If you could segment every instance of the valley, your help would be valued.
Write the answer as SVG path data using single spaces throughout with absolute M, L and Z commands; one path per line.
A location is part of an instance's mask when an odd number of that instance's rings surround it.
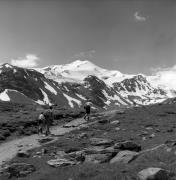
M 155 105 L 136 107 L 118 110 L 98 112 L 92 113 L 90 122 L 84 122 L 82 118 L 80 120 L 81 124 L 77 123 L 74 125 L 75 120 L 68 123 L 62 122 L 60 125 L 65 129 L 67 129 L 66 133 L 61 135 L 61 130 L 54 127 L 53 136 L 45 137 L 38 137 L 38 146 L 29 145 L 26 150 L 27 140 L 26 143 L 18 143 L 17 156 L 12 159 L 10 163 L 6 162 L 3 166 L 4 170 L 1 174 L 1 179 L 5 180 L 9 178 L 13 179 L 38 180 L 40 179 L 45 180 L 66 179 L 79 180 L 89 179 L 93 180 L 102 179 L 110 180 L 115 179 L 131 179 L 138 180 L 141 171 L 148 168 L 160 168 L 164 171 L 162 175 L 166 176 L 169 180 L 175 178 L 175 154 L 176 150 L 175 145 L 176 121 L 176 104 L 155 104 Z M 122 155 L 122 153 L 129 153 L 129 155 Z M 26 170 L 20 166 L 26 167 Z

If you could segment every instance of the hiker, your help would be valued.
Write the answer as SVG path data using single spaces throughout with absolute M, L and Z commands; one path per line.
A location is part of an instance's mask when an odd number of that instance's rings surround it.
M 53 107 L 51 106 L 50 105 L 49 109 L 48 109 L 44 111 L 45 123 L 45 134 L 47 137 L 50 133 L 51 135 L 50 128 L 50 127 L 53 122 L 54 118 L 53 111 Z
M 90 111 L 91 107 L 90 106 L 91 104 L 89 100 L 88 103 L 87 101 L 84 107 L 85 111 L 85 114 L 84 119 L 88 121 L 90 120 Z
M 38 118 L 38 134 L 43 134 L 43 130 L 45 121 L 45 118 L 43 112 L 41 112 Z

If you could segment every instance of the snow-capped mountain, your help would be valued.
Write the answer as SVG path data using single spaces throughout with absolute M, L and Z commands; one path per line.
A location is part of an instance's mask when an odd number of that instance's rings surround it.
M 105 84 L 111 85 L 115 82 L 120 81 L 124 79 L 133 76 L 131 75 L 127 75 L 115 70 L 108 70 L 101 68 L 89 61 L 85 60 L 86 61 L 77 60 L 69 64 L 61 65 L 54 65 L 42 68 L 41 69 L 37 68 L 36 70 L 40 72 L 46 76 L 48 78 L 53 79 L 53 78 L 58 82 L 70 81 L 71 82 L 79 82 L 83 81 L 83 79 L 90 75 L 92 75 L 97 77 L 100 79 L 101 79 L 107 83 Z
M 109 70 L 101 68 L 89 61 L 83 61 L 77 60 L 69 64 L 61 65 L 54 65 L 42 68 L 30 69 L 26 69 L 6 64 L 0 66 L 0 101 L 8 101 L 28 103 L 49 104 L 56 104 L 70 108 L 81 108 L 87 99 L 91 100 L 93 104 L 93 108 L 106 108 L 117 106 L 127 106 L 135 104 L 149 104 L 163 101 L 168 98 L 168 92 L 156 86 L 149 82 L 148 77 L 141 74 L 135 75 L 122 74 L 121 72 L 114 70 Z

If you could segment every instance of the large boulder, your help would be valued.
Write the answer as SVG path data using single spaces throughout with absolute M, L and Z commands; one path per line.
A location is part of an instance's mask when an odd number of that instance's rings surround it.
M 83 162 L 85 159 L 85 154 L 84 150 L 79 150 L 81 151 L 72 152 L 66 155 L 70 156 L 68 157 L 71 158 L 79 162 Z
M 27 151 L 21 150 L 19 150 L 17 154 L 18 157 L 26 157 L 26 158 L 30 157 L 30 155 Z
M 138 144 L 132 141 L 123 141 L 125 142 L 117 143 L 115 146 L 115 148 L 123 150 L 136 151 L 137 152 L 141 151 L 141 145 Z
M 108 154 L 96 154 L 86 155 L 85 158 L 85 162 L 98 163 L 103 163 L 108 162 L 111 158 L 112 154 L 111 156 L 111 153 L 106 153 Z
M 110 160 L 110 163 L 122 163 L 126 164 L 129 163 L 136 158 L 139 154 L 137 152 L 125 150 L 126 151 L 120 151 L 115 157 Z
M 113 154 L 119 152 L 119 150 L 114 148 L 113 146 L 108 147 L 106 148 L 103 146 L 91 146 L 89 147 L 84 149 L 85 154 L 100 154 L 113 153 Z
M 91 145 L 98 146 L 106 146 L 107 147 L 112 145 L 113 144 L 113 140 L 109 139 L 101 138 L 91 138 L 90 141 Z
M 75 165 L 76 163 L 77 162 L 64 158 L 57 157 L 59 158 L 49 160 L 48 162 L 47 160 L 47 164 L 53 167 L 58 167 L 71 165 Z
M 159 168 L 150 167 L 150 168 L 145 169 L 139 172 L 138 175 L 139 180 L 169 180 L 171 179 L 169 175 L 169 172 L 163 169 Z
M 6 166 L 5 173 L 7 173 L 9 176 L 9 178 L 15 177 L 19 178 L 17 177 L 22 177 L 26 176 L 31 173 L 35 171 L 36 170 L 34 166 L 30 164 L 22 163 L 12 163 L 12 164 L 7 167 Z

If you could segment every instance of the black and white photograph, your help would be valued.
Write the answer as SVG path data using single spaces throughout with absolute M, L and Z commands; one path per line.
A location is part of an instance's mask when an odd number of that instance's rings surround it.
M 176 180 L 176 0 L 0 0 L 0 180 Z

